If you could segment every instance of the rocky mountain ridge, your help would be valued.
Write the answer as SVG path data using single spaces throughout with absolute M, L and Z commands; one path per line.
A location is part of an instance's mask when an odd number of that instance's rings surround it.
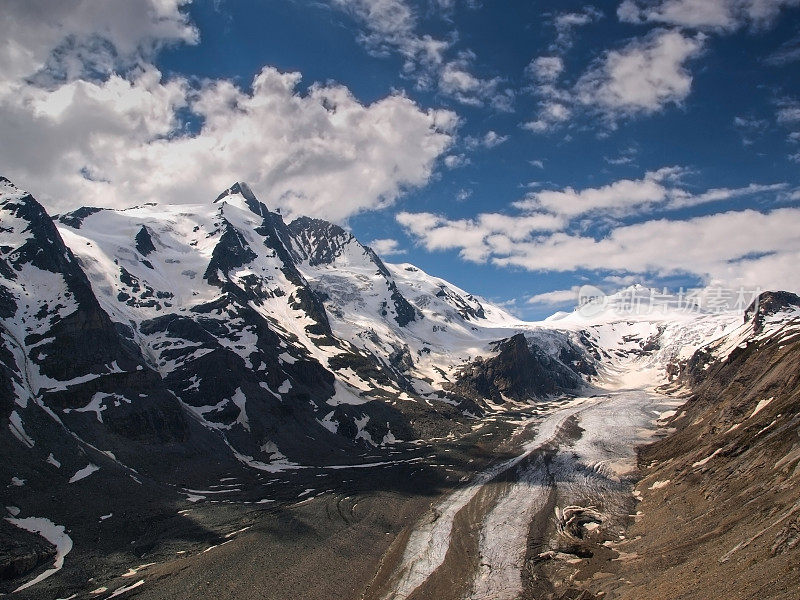
M 4 421 L 0 475 L 7 483 L 7 519 L 0 522 L 0 535 L 9 551 L 0 557 L 0 572 L 9 580 L 4 589 L 13 590 L 21 576 L 57 558 L 67 523 L 70 543 L 84 548 L 97 536 L 107 515 L 123 515 L 106 550 L 113 553 L 124 536 L 145 552 L 158 542 L 147 523 L 173 515 L 176 502 L 262 503 L 300 492 L 310 479 L 345 468 L 420 461 L 419 448 L 434 439 L 459 439 L 503 409 L 529 407 L 635 370 L 663 380 L 702 372 L 706 363 L 734 354 L 741 341 L 774 334 L 784 323 L 788 295 L 774 294 L 743 318 L 737 314 L 632 314 L 616 312 L 613 296 L 606 311 L 587 317 L 579 311 L 537 324 L 520 321 L 496 306 L 409 264 L 388 264 L 338 225 L 304 217 L 287 224 L 255 197 L 246 185 L 238 182 L 211 202 L 194 205 L 145 204 L 121 211 L 86 207 L 51 218 L 31 195 L 0 178 L 0 408 Z
M 52 219 L 33 197 L 3 178 L 0 205 L 1 388 L 7 439 L 3 478 L 28 482 L 17 491 L 28 503 L 36 486 L 68 489 L 72 475 L 91 465 L 84 488 L 107 477 L 170 487 L 179 480 L 185 489 L 200 488 L 226 471 L 272 474 L 318 465 L 372 462 L 399 443 L 469 431 L 471 421 L 489 408 L 483 399 L 446 388 L 457 365 L 466 364 L 496 341 L 526 327 L 506 313 L 410 265 L 388 265 L 338 226 L 304 218 L 287 225 L 255 198 L 245 184 L 235 184 L 211 203 L 196 206 L 144 205 L 125 210 L 82 208 Z

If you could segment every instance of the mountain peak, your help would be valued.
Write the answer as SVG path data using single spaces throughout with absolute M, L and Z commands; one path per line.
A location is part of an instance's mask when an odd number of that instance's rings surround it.
M 249 186 L 244 182 L 237 182 L 222 192 L 214 201 L 214 203 L 219 202 L 228 196 L 235 195 L 242 195 L 246 200 L 257 201 L 257 199 Z
M 332 262 L 343 253 L 345 246 L 352 242 L 358 243 L 354 236 L 336 224 L 320 219 L 302 216 L 296 219 L 287 226 L 295 238 L 297 248 L 303 259 L 308 260 L 310 265 L 327 264 Z
M 259 201 L 249 186 L 243 182 L 237 182 L 221 193 L 214 201 L 214 203 L 225 202 L 229 202 L 236 203 L 237 197 L 240 198 L 243 205 L 248 210 L 262 217 L 266 217 L 269 211 L 265 205 Z
M 754 322 L 754 330 L 759 334 L 762 330 L 765 322 L 768 318 L 783 312 L 796 311 L 800 308 L 800 296 L 787 291 L 764 291 L 757 297 L 745 311 L 744 318 L 745 324 L 751 320 Z
M 7 178 L 3 176 L 0 176 L 0 198 L 5 200 L 16 199 L 21 199 L 26 197 L 30 197 L 30 194 L 26 191 L 19 188 L 15 185 Z

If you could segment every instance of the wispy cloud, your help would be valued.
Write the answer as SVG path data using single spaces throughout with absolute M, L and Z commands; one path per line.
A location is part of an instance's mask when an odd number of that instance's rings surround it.
M 670 167 L 647 173 L 641 180 L 620 179 L 604 186 L 579 190 L 569 187 L 559 190 L 543 190 L 529 193 L 524 199 L 514 203 L 515 207 L 526 212 L 541 211 L 572 218 L 587 214 L 601 212 L 608 216 L 621 217 L 659 210 L 671 210 L 759 194 L 780 192 L 788 187 L 785 183 L 763 185 L 753 184 L 739 188 L 714 188 L 699 194 L 694 194 L 675 184 L 685 170 L 675 167 Z
M 574 42 L 575 30 L 580 27 L 586 26 L 603 18 L 603 13 L 593 6 L 589 5 L 579 11 L 573 12 L 565 12 L 557 14 L 553 19 L 553 25 L 556 31 L 556 38 L 549 48 L 550 52 L 557 52 L 562 53 L 571 47 Z
M 464 154 L 451 154 L 444 157 L 443 161 L 445 165 L 448 169 L 454 169 L 462 167 L 471 164 L 471 160 Z
M 795 143 L 800 141 L 800 101 L 793 98 L 784 98 L 779 100 L 776 115 L 776 119 L 777 123 L 788 129 L 789 133 L 788 137 L 789 141 Z M 795 160 L 794 156 L 790 156 L 790 160 Z
M 557 306 L 563 306 L 569 304 L 577 304 L 580 287 L 576 286 L 569 289 L 555 290 L 534 295 L 530 297 L 525 301 L 529 304 L 548 307 Z
M 695 29 L 731 32 L 746 26 L 761 28 L 771 25 L 783 8 L 800 5 L 799 0 L 660 0 L 655 2 L 639 0 L 624 0 L 619 7 L 617 13 L 620 20 L 633 23 L 659 23 Z
M 658 218 L 657 213 L 749 196 L 766 195 L 777 200 L 792 193 L 786 184 L 752 184 L 739 188 L 713 188 L 700 193 L 689 192 L 680 184 L 687 170 L 672 167 L 649 172 L 639 180 L 620 180 L 595 188 L 534 191 L 514 206 L 521 212 L 515 214 L 483 213 L 472 219 L 451 219 L 430 213 L 400 213 L 396 219 L 416 241 L 428 250 L 457 250 L 464 260 L 539 271 L 572 271 L 583 269 L 639 273 L 657 272 L 663 274 L 684 272 L 703 277 L 755 279 L 758 269 L 763 268 L 768 277 L 777 277 L 780 269 L 800 254 L 800 239 L 792 238 L 791 229 L 800 226 L 800 209 L 780 209 L 765 213 L 752 210 L 732 211 L 681 220 Z M 609 227 L 596 237 L 576 232 L 577 226 L 588 215 L 593 215 L 594 223 L 607 218 Z M 617 219 L 635 216 L 642 221 L 621 225 Z
M 419 33 L 419 20 L 414 8 L 405 0 L 329 0 L 331 5 L 346 12 L 359 22 L 363 28 L 360 39 L 371 53 L 380 56 L 398 52 L 405 60 L 403 71 L 404 75 L 414 79 L 419 89 L 434 89 L 462 104 L 475 107 L 488 106 L 498 111 L 507 112 L 513 110 L 514 92 L 499 76 L 486 78 L 476 75 L 474 71 L 475 54 L 469 50 L 462 50 L 453 55 L 451 51 L 458 36 L 454 31 L 449 37 L 441 38 Z M 453 9 L 451 2 L 445 2 L 445 10 Z
M 473 191 L 471 189 L 463 188 L 456 193 L 456 201 L 461 202 L 465 201 L 473 195 Z
M 526 74 L 533 79 L 539 82 L 550 83 L 555 82 L 564 70 L 564 60 L 559 56 L 541 56 L 532 60 L 526 68 Z
M 770 65 L 777 66 L 783 65 L 800 60 L 800 36 L 796 36 L 783 44 L 774 52 L 765 59 L 765 62 Z
M 587 69 L 571 87 L 559 86 L 557 81 L 559 71 L 553 62 L 537 59 L 529 67 L 529 73 L 539 81 L 532 89 L 534 94 L 540 98 L 538 112 L 536 118 L 523 124 L 524 128 L 537 133 L 546 133 L 567 122 L 577 115 L 598 115 L 607 126 L 613 127 L 621 119 L 656 113 L 671 104 L 680 105 L 691 91 L 692 77 L 686 64 L 701 54 L 704 46 L 704 37 L 701 33 L 693 36 L 678 31 L 658 29 L 641 38 L 636 38 L 620 48 L 605 52 Z
M 487 133 L 480 137 L 472 136 L 467 136 L 464 140 L 464 144 L 468 150 L 474 150 L 480 148 L 492 149 L 508 141 L 509 136 L 505 135 L 501 135 L 491 129 Z

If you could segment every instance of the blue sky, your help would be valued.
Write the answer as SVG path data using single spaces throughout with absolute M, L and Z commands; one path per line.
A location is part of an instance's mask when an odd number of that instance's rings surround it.
M 56 10 L 47 1 L 11 1 L 0 56 L 13 67 L 0 77 L 0 133 L 7 142 L 0 156 L 5 172 L 56 211 L 84 204 L 126 206 L 140 201 L 199 202 L 239 179 L 248 181 L 264 202 L 289 214 L 312 214 L 341 222 L 393 262 L 412 262 L 475 293 L 506 303 L 516 314 L 539 318 L 575 301 L 574 287 L 588 282 L 610 290 L 635 281 L 660 286 L 780 287 L 800 291 L 796 267 L 800 254 L 800 0 L 626 0 L 619 2 L 480 2 L 476 0 L 168 0 L 75 1 Z

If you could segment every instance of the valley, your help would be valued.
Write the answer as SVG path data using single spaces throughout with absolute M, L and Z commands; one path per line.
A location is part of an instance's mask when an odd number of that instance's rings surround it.
M 52 217 L 27 193 L 2 178 L 0 249 L 0 405 L 7 426 L 0 430 L 6 518 L 0 522 L 0 591 L 21 598 L 326 598 L 370 600 L 473 599 L 587 600 L 616 597 L 700 597 L 749 559 L 748 584 L 753 599 L 769 588 L 790 599 L 791 587 L 775 585 L 776 573 L 792 577 L 798 549 L 798 370 L 800 298 L 788 292 L 764 292 L 747 309 L 711 310 L 636 285 L 539 322 L 527 322 L 410 264 L 388 264 L 338 225 L 302 217 L 287 224 L 239 182 L 207 204 L 173 206 L 150 203 L 124 210 L 85 208 Z M 673 568 L 692 584 L 676 591 Z M 691 561 L 711 553 L 717 558 L 698 566 Z
M 603 542 L 622 538 L 635 502 L 632 491 L 636 476 L 634 446 L 658 434 L 658 417 L 678 404 L 674 399 L 643 390 L 598 390 L 591 396 L 554 400 L 538 410 L 518 410 L 498 415 L 466 439 L 439 443 L 416 450 L 417 456 L 397 463 L 353 469 L 308 469 L 258 482 L 230 481 L 199 490 L 151 540 L 152 548 L 118 555 L 116 566 L 89 552 L 72 560 L 97 565 L 92 584 L 111 593 L 142 580 L 135 593 L 141 598 L 183 598 L 205 593 L 224 598 L 287 598 L 287 589 L 306 598 L 495 598 L 550 597 L 556 588 L 551 579 L 554 569 L 572 568 L 590 553 L 612 555 Z M 260 507 L 246 498 L 269 496 Z

